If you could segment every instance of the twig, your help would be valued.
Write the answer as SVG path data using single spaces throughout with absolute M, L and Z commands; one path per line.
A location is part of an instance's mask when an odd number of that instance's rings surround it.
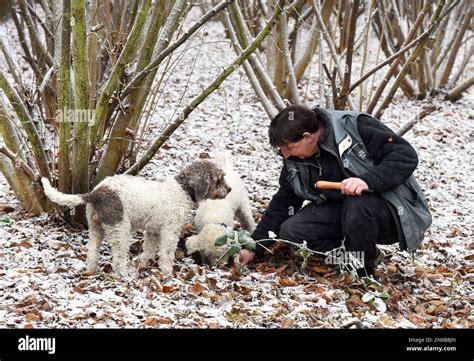
M 461 98 L 462 93 L 472 86 L 473 84 L 474 86 L 474 76 L 471 76 L 471 77 L 467 79 L 450 91 L 448 93 L 446 96 L 446 99 L 451 101 L 455 101 Z
M 0 152 L 10 159 L 15 166 L 15 167 L 19 167 L 27 177 L 33 181 L 37 181 L 36 176 L 33 170 L 27 165 L 25 161 L 5 147 L 1 146 L 0 147 Z
M 403 125 L 403 126 L 396 131 L 396 133 L 400 136 L 404 136 L 417 122 L 438 109 L 435 105 L 431 105 L 426 107 L 414 118 L 416 119 L 411 120 Z
M 361 78 L 364 74 L 363 73 L 365 68 L 367 56 L 367 52 L 369 35 L 370 25 L 372 18 L 372 13 L 375 6 L 375 0 L 371 0 L 369 11 L 366 21 L 366 25 L 363 34 L 363 41 L 362 60 L 360 74 Z M 362 110 L 363 103 L 364 89 L 361 85 L 359 95 L 359 110 Z M 349 89 L 349 94 L 353 89 L 351 86 Z
M 331 75 L 327 66 L 324 62 L 322 65 L 327 77 L 329 80 L 331 84 L 331 86 L 333 102 L 334 103 L 337 96 L 337 88 L 335 80 L 336 74 L 336 68 L 333 69 L 333 74 Z
M 288 39 L 288 23 L 286 13 L 286 9 L 284 9 L 282 13 L 281 18 L 283 41 L 283 51 L 285 59 L 287 74 L 288 72 L 288 78 L 289 86 L 291 93 L 294 104 L 300 104 L 301 100 L 298 91 L 297 84 L 295 76 L 295 70 L 291 59 L 289 46 Z
M 3 41 L 3 40 L 0 39 L 0 48 L 2 52 L 3 53 L 9 69 L 11 73 L 16 84 L 21 85 L 22 83 L 17 72 L 14 64 L 13 61 L 10 56 Z
M 46 61 L 47 65 L 51 67 L 55 63 L 51 55 L 48 50 L 43 47 L 40 40 L 38 36 L 37 30 L 34 25 L 31 17 L 29 11 L 26 6 L 25 0 L 20 0 L 18 1 L 23 18 L 27 25 L 29 35 L 32 42 L 32 46 L 38 49 L 39 55 L 39 60 L 43 59 Z
M 472 20 L 470 9 L 470 6 L 467 12 L 464 16 L 465 18 L 461 25 L 460 29 L 453 44 L 451 45 L 450 49 L 450 53 L 447 62 L 443 68 L 444 70 L 439 82 L 439 86 L 443 87 L 447 84 L 455 61 L 461 45 L 462 40 Z
M 411 64 L 418 56 L 421 51 L 424 47 L 428 39 L 428 37 L 420 41 L 420 42 L 413 51 L 412 53 L 405 63 L 386 97 L 374 116 L 379 119 L 386 108 L 390 103 L 393 97 L 401 82 L 407 73 L 409 68 Z M 453 3 L 443 14 L 441 12 L 446 2 L 445 0 L 441 0 L 430 20 L 430 25 L 428 31 L 427 29 L 428 34 L 432 34 L 443 17 L 447 15 L 457 4 Z
M 337 69 L 337 74 L 342 82 L 343 77 L 342 68 L 339 61 L 335 46 L 330 36 L 327 28 L 323 20 L 319 7 L 316 2 L 316 0 L 312 0 L 313 11 L 315 12 L 317 22 L 322 32 L 324 38 L 327 44 L 330 51 L 331 56 L 335 64 Z
M 0 87 L 8 98 L 11 105 L 15 111 L 26 133 L 32 148 L 41 175 L 50 179 L 51 176 L 45 152 L 40 137 L 31 117 L 29 116 L 29 112 L 26 108 L 24 103 L 14 88 L 7 79 L 2 70 L 0 70 Z
M 346 61 L 344 69 L 344 77 L 342 81 L 342 85 L 336 104 L 336 109 L 344 109 L 348 98 L 349 92 L 350 81 L 352 69 L 352 61 L 354 42 L 358 14 L 359 0 L 355 0 L 352 5 L 351 12 L 348 34 L 347 35 L 347 48 Z
M 400 57 L 410 49 L 424 39 L 429 35 L 428 31 L 424 31 L 421 35 L 411 42 L 395 53 L 384 61 L 373 68 L 367 72 L 360 78 L 350 86 L 350 91 L 354 90 L 358 86 L 362 83 L 373 74 L 388 64 L 389 64 L 394 60 Z
M 114 91 L 117 91 L 120 84 L 120 80 L 125 72 L 125 68 L 130 60 L 131 55 L 135 52 L 138 41 L 140 37 L 146 21 L 148 12 L 151 6 L 151 0 L 145 0 L 142 5 L 136 18 L 131 31 L 116 63 L 112 70 L 108 80 L 103 89 L 98 100 L 94 115 L 94 123 L 90 130 L 90 144 L 95 144 L 97 140 L 101 140 L 105 131 L 105 122 L 107 118 L 107 114 L 110 114 L 109 103 Z M 124 100 L 121 96 L 120 100 Z
M 453 86 L 464 73 L 467 65 L 468 65 L 471 58 L 474 53 L 474 42 L 469 49 L 465 54 L 462 63 L 460 64 L 456 73 L 452 78 L 449 85 Z

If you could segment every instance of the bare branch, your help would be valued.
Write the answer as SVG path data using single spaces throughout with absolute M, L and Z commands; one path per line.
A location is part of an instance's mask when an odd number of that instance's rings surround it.
M 288 75 L 288 79 L 289 87 L 291 91 L 292 99 L 295 104 L 300 104 L 301 100 L 299 96 L 295 74 L 295 70 L 291 59 L 289 46 L 288 39 L 288 22 L 286 14 L 286 9 L 284 9 L 281 16 L 282 31 L 283 39 L 283 50 L 286 64 L 286 68 Z
M 455 101 L 461 98 L 463 92 L 470 88 L 474 83 L 474 76 L 471 76 L 471 77 L 467 79 L 450 91 L 448 93 L 446 96 L 446 99 L 451 101 Z

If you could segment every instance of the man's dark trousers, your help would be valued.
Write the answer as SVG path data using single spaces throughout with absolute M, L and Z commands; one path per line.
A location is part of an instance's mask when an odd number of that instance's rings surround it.
M 386 201 L 378 195 L 372 194 L 364 194 L 360 196 L 346 196 L 342 203 L 330 202 L 319 205 L 311 204 L 307 205 L 283 223 L 280 228 L 279 238 L 299 243 L 306 240 L 309 248 L 316 251 L 326 252 L 340 246 L 344 238 L 347 251 L 363 251 L 365 258 L 365 266 L 368 273 L 373 273 L 376 251 L 375 244 L 392 244 L 398 242 L 398 235 L 396 223 Z

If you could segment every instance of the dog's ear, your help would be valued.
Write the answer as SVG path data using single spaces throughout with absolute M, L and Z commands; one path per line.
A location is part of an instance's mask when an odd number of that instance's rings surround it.
M 184 191 L 189 194 L 189 195 L 193 201 L 196 201 L 196 197 L 195 193 L 194 188 L 191 184 L 192 178 L 190 175 L 191 171 L 187 168 L 184 168 L 179 174 L 175 176 L 176 181 L 180 184 Z
M 210 196 L 212 189 L 211 185 L 213 184 L 214 180 L 211 172 L 204 171 L 200 173 L 200 177 L 192 179 L 189 186 L 193 189 L 195 196 L 197 202 L 210 198 Z
M 210 198 L 211 194 L 215 185 L 216 179 L 216 175 L 214 174 L 218 169 L 216 165 L 209 161 L 204 160 L 202 161 L 198 161 L 193 163 L 187 167 L 186 175 L 189 188 L 193 191 L 195 198 L 197 202 Z

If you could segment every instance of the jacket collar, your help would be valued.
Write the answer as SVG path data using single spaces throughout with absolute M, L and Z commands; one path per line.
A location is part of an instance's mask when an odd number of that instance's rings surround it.
M 330 118 L 331 120 L 331 114 L 327 111 L 323 109 L 319 108 L 318 110 L 323 114 L 323 116 L 321 120 L 320 119 L 321 124 L 324 128 L 324 130 L 321 136 L 318 141 L 318 145 L 319 144 L 325 145 L 329 147 L 334 148 L 336 144 L 335 141 L 334 133 L 332 124 Z

